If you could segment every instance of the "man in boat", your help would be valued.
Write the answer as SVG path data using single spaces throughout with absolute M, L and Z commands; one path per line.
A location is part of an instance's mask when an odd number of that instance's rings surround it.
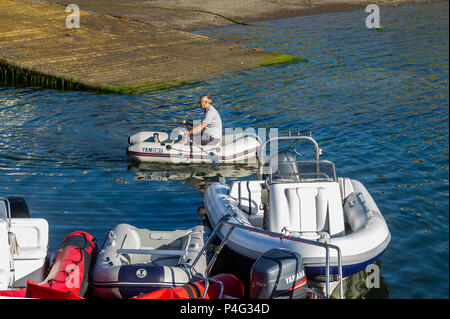
M 193 128 L 193 123 L 183 120 L 183 124 L 189 127 L 192 127 L 188 132 L 190 139 L 196 142 L 196 140 L 192 138 L 195 136 L 200 136 L 200 145 L 219 145 L 221 141 L 222 137 L 222 122 L 221 118 L 219 114 L 212 104 L 212 99 L 210 95 L 201 95 L 199 104 L 204 111 L 204 115 L 200 124 L 194 127 Z M 185 136 L 179 143 L 185 144 L 187 143 L 187 139 Z M 186 133 L 180 130 L 179 133 L 180 135 L 184 135 Z

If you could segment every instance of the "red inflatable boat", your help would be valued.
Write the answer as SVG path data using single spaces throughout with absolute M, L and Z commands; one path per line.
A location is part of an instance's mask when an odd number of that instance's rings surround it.
M 60 299 L 77 299 L 82 297 L 85 293 L 88 287 L 88 277 L 90 266 L 96 250 L 97 246 L 95 237 L 85 232 L 77 231 L 72 233 L 65 238 L 45 280 L 40 285 L 28 280 L 26 288 L 12 290 L 0 291 L 0 296 L 23 298 Z
M 182 286 L 171 288 L 164 288 L 139 296 L 133 299 L 203 299 L 203 296 L 205 288 L 205 281 L 201 280 L 194 280 Z M 220 275 L 213 276 L 212 279 L 219 281 L 223 284 L 224 289 L 223 294 L 230 297 L 242 299 L 244 295 L 244 284 L 237 278 L 230 274 L 218 274 Z M 204 299 L 218 299 L 220 291 L 220 284 L 210 279 L 208 289 Z

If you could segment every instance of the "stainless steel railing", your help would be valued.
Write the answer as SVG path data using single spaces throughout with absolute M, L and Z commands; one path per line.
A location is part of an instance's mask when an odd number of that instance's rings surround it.
M 267 145 L 273 141 L 278 140 L 307 140 L 313 143 L 314 147 L 315 154 L 314 156 L 314 160 L 318 161 L 322 151 L 319 147 L 317 143 L 312 137 L 306 136 L 296 135 L 298 136 L 295 135 L 291 136 L 279 136 L 273 137 L 268 140 L 262 145 L 261 145 L 259 154 L 259 161 L 261 164 L 265 163 L 264 157 L 266 150 Z
M 337 251 L 340 294 L 340 299 L 343 299 L 342 266 L 342 256 L 340 248 L 338 246 L 326 243 L 318 242 L 301 238 L 288 236 L 244 225 L 223 221 L 216 226 L 200 251 L 198 255 L 189 268 L 193 277 L 201 279 L 205 281 L 205 290 L 203 296 L 206 296 L 209 285 L 208 281 L 218 281 L 210 279 L 210 272 L 216 260 L 218 255 L 228 240 L 232 232 L 237 228 L 266 235 L 268 236 L 275 237 L 282 239 L 290 240 L 304 244 L 322 247 L 326 250 L 326 266 L 325 264 L 326 271 L 325 278 L 326 276 L 326 297 L 330 296 L 330 257 L 329 250 L 333 249 Z M 230 228 L 221 242 L 219 246 L 215 249 L 214 254 L 208 264 L 205 272 L 205 276 L 202 276 L 195 272 L 195 266 L 200 258 L 205 252 L 207 248 L 211 243 L 214 238 L 224 225 L 230 226 Z M 220 296 L 222 296 L 223 290 L 223 286 L 221 286 L 221 291 Z

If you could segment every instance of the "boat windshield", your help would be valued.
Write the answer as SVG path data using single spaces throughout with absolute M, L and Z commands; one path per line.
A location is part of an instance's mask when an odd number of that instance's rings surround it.
M 272 183 L 302 182 L 323 181 L 337 181 L 334 163 L 330 161 L 324 161 L 320 160 L 318 161 L 296 161 L 282 162 L 278 163 L 277 168 L 270 176 Z
M 7 221 L 8 219 L 7 208 L 6 203 L 5 201 L 0 199 L 0 220 L 4 220 Z

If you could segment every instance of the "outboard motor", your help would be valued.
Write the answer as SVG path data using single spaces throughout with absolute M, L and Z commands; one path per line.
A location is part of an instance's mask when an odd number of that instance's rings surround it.
M 305 272 L 301 256 L 297 253 L 286 249 L 275 248 L 269 250 L 257 259 L 251 269 L 250 284 L 250 299 L 305 299 L 307 295 L 306 288 L 307 288 Z
M 7 198 L 10 204 L 11 218 L 30 218 L 31 216 L 30 211 L 26 202 L 24 198 L 20 196 L 11 196 Z
M 155 132 L 153 135 L 154 139 L 155 142 L 160 143 L 159 133 Z

